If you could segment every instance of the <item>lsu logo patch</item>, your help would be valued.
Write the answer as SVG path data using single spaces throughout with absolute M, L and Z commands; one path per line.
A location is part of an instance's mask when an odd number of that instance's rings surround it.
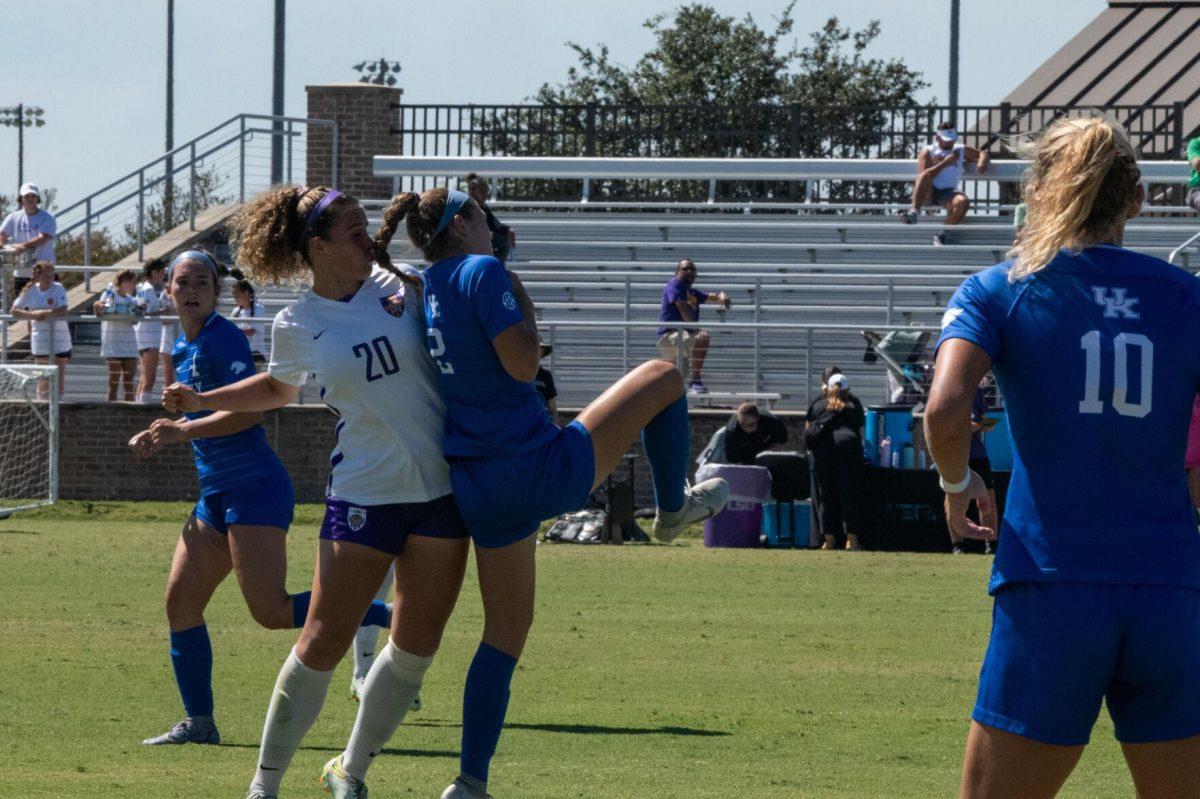
M 244 362 L 238 361 L 234 361 L 230 366 L 231 371 L 236 375 L 240 375 L 244 371 L 246 370 L 247 366 Z
M 405 308 L 405 298 L 403 292 L 399 292 L 388 297 L 384 297 L 379 300 L 382 306 L 387 313 L 398 318 L 403 315 Z
M 366 523 L 367 519 L 367 510 L 359 507 L 350 507 L 347 513 L 347 522 L 351 531 L 358 532 L 362 530 Z
M 502 303 L 507 310 L 515 310 L 517 307 L 517 303 L 514 296 L 511 292 L 505 292 L 502 297 Z

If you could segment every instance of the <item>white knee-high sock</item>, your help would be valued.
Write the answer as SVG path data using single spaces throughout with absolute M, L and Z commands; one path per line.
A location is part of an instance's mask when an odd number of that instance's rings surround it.
M 396 648 L 389 638 L 367 677 L 355 724 L 343 760 L 343 767 L 347 773 L 359 780 L 365 780 L 365 775 L 373 759 L 402 722 L 422 685 L 425 673 L 434 658 L 415 655 Z
M 298 658 L 293 647 L 279 674 L 272 696 L 264 727 L 258 766 L 249 790 L 259 790 L 269 794 L 277 794 L 283 776 L 297 748 L 321 710 L 333 671 L 316 671 L 305 666 Z
M 372 667 L 379 642 L 379 629 L 372 626 L 362 626 L 356 633 L 353 646 L 354 670 L 353 674 L 355 678 L 365 677 Z M 393 563 L 384 579 L 376 596 L 377 600 L 386 602 L 390 599 L 394 576 L 395 565 Z

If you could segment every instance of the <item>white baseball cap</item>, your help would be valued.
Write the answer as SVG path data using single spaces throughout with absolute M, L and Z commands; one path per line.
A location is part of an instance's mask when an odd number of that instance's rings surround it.
M 844 389 L 849 387 L 848 380 L 844 374 L 836 373 L 829 377 L 826 383 L 827 388 L 836 385 Z
M 41 193 L 39 187 L 33 183 L 25 183 L 19 187 L 19 196 L 23 197 L 29 194 L 33 194 L 41 198 Z
M 933 133 L 937 137 L 947 141 L 957 141 L 958 137 L 958 132 L 953 128 L 944 129 L 937 130 Z

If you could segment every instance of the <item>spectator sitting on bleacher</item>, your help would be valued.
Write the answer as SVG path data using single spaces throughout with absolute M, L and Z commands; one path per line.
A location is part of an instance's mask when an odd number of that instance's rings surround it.
M 40 190 L 34 183 L 26 183 L 19 187 L 19 208 L 7 216 L 0 225 L 0 246 L 12 244 L 14 250 L 20 253 L 34 250 L 33 260 L 56 264 L 55 249 L 56 221 L 53 215 L 38 207 L 41 201 Z M 20 292 L 29 281 L 29 275 L 22 270 L 18 270 L 15 291 Z
M 1200 137 L 1189 140 L 1186 149 L 1186 158 L 1192 170 L 1187 186 L 1186 204 L 1194 210 L 1200 213 Z
M 979 174 L 985 173 L 990 159 L 989 153 L 960 143 L 958 134 L 952 122 L 944 122 L 938 126 L 932 142 L 921 149 L 918 158 L 918 176 L 914 186 L 911 207 L 901 212 L 901 218 L 905 223 L 914 224 L 919 220 L 921 208 L 930 203 L 942 206 L 948 211 L 944 225 L 957 225 L 965 216 L 970 206 L 969 197 L 959 189 L 965 164 L 975 163 Z M 945 233 L 935 234 L 933 244 L 938 245 L 946 244 Z
M 694 288 L 697 271 L 695 263 L 690 259 L 684 258 L 678 263 L 675 275 L 665 286 L 662 297 L 659 321 L 664 323 L 697 322 L 699 318 L 699 306 L 706 303 L 719 305 L 726 309 L 731 307 L 731 300 L 725 292 L 721 291 L 710 294 Z M 689 393 L 707 393 L 701 378 L 701 371 L 709 346 L 710 338 L 707 332 L 698 328 L 686 328 L 663 327 L 658 330 L 658 346 L 662 359 L 677 364 L 687 379 Z
M 516 234 L 509 226 L 500 222 L 487 205 L 490 195 L 490 186 L 485 179 L 473 172 L 466 175 L 463 179 L 467 186 L 467 192 L 485 214 L 486 222 L 492 236 L 492 247 L 494 256 L 503 263 L 507 260 L 516 242 Z

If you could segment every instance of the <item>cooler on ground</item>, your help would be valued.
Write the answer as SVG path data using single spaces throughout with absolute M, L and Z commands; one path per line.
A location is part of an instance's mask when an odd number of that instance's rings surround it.
M 768 452 L 759 453 L 755 463 L 768 469 L 771 474 L 771 496 L 774 501 L 763 507 L 763 532 L 766 536 L 768 546 L 808 546 L 810 503 L 796 501 L 810 498 L 811 488 L 808 457 L 795 452 Z M 793 535 L 798 531 L 802 532 L 799 538 Z
M 730 486 L 730 501 L 722 512 L 704 522 L 704 542 L 707 547 L 760 547 L 763 502 L 770 494 L 771 479 L 770 472 L 765 467 L 722 464 L 705 464 L 696 471 L 696 482 L 718 477 L 725 479 Z

